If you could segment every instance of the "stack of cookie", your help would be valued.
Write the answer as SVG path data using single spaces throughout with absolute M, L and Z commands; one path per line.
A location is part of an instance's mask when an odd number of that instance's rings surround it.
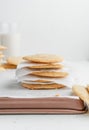
M 57 89 L 65 87 L 65 85 L 61 84 L 57 82 L 57 83 L 54 81 L 58 80 L 57 81 L 61 78 L 63 78 L 67 77 L 68 73 L 66 72 L 61 71 L 61 69 L 64 67 L 62 66 L 64 65 L 60 64 L 63 60 L 63 58 L 59 56 L 48 54 L 38 54 L 36 55 L 26 56 L 22 58 L 29 64 L 25 67 L 23 68 L 26 69 L 26 67 L 29 71 L 28 75 L 29 77 L 29 82 L 25 80 L 22 82 L 22 86 L 27 88 L 30 89 Z
M 0 71 L 1 71 L 5 70 L 3 66 L 2 65 L 2 60 L 4 57 L 3 51 L 6 50 L 6 47 L 5 47 L 1 45 L 0 46 Z

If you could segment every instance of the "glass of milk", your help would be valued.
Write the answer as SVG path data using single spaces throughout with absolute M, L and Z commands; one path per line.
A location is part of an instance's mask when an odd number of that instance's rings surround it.
M 20 56 L 20 34 L 17 30 L 17 24 L 15 23 L 7 24 L 9 23 L 2 23 L 2 29 L 1 40 L 1 44 L 7 47 L 7 49 L 4 54 L 5 54 L 6 57 L 13 56 Z

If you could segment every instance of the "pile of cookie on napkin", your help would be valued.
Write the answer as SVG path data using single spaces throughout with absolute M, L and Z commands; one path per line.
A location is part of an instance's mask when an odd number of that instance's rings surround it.
M 35 90 L 36 88 L 36 90 L 41 89 L 57 89 L 62 88 L 66 86 L 66 84 L 63 84 L 63 83 L 59 81 L 62 80 L 66 79 L 67 76 L 68 78 L 69 73 L 67 71 L 63 71 L 64 65 L 63 67 L 62 61 L 63 63 L 63 58 L 60 56 L 55 55 L 51 54 L 35 54 L 37 55 L 32 55 L 23 57 L 24 61 L 24 62 L 19 65 L 16 72 L 17 77 L 19 82 L 21 82 L 21 85 L 26 88 Z

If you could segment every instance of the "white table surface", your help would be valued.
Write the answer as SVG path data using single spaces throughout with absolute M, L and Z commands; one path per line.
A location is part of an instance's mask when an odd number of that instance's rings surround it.
M 5 130 L 47 130 L 45 129 L 54 130 L 68 130 L 66 129 L 74 130 L 80 129 L 78 130 L 88 130 L 89 128 L 89 111 L 88 113 L 79 115 L 0 115 L 0 129 Z M 80 84 L 88 84 L 89 70 L 89 62 L 86 61 L 73 63 L 73 66 L 78 75 L 79 79 L 80 80 L 78 80 Z M 7 75 L 7 72 L 3 72 L 5 73 L 0 73 L 0 86 L 2 85 L 6 85 L 6 82 L 9 82 L 11 77 L 11 80 L 13 76 L 11 75 Z

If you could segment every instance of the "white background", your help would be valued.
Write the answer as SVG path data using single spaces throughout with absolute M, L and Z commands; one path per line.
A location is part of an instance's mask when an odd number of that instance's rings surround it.
M 88 59 L 89 57 L 89 6 L 89 0 L 0 0 L 0 21 L 3 22 L 16 22 L 19 26 L 19 31 L 20 31 L 22 35 L 21 44 L 21 54 L 25 54 L 38 53 L 38 52 L 43 53 L 55 53 L 59 54 L 63 56 L 67 59 L 80 60 Z

